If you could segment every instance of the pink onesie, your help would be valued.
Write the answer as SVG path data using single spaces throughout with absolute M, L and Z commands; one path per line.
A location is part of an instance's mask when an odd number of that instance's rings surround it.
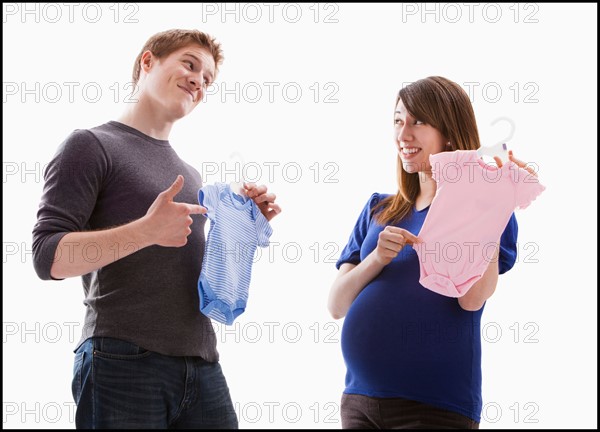
M 486 164 L 477 154 L 476 150 L 458 150 L 430 155 L 433 177 L 437 184 L 437 191 L 418 236 L 423 241 L 413 246 L 419 258 L 420 266 L 420 284 L 437 293 L 451 297 L 461 297 L 480 279 L 493 257 L 494 249 L 515 208 L 525 209 L 545 188 L 534 175 L 510 161 L 504 164 L 500 170 L 495 164 Z

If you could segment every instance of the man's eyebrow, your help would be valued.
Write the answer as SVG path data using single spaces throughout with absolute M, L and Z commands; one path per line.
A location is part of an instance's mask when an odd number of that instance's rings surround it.
M 197 61 L 197 62 L 201 63 L 201 60 L 195 55 L 189 52 L 186 52 L 183 54 L 191 57 Z

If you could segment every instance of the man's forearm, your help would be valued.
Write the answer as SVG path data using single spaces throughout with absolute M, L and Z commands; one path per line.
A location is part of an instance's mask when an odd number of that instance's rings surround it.
M 72 232 L 64 236 L 60 241 L 55 252 L 54 261 L 51 270 L 51 276 L 56 279 L 61 279 L 83 275 L 112 263 L 152 244 L 144 230 L 144 223 L 143 218 L 118 227 L 100 231 Z

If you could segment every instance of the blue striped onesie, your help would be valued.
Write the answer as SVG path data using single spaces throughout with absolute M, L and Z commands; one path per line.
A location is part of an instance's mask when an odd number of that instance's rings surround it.
M 244 311 L 247 303 L 254 254 L 257 246 L 268 247 L 272 229 L 270 224 L 252 200 L 234 193 L 228 184 L 222 183 L 201 187 L 198 193 L 199 204 L 207 208 L 206 216 L 211 220 L 198 286 L 200 302 L 200 311 L 205 315 L 219 322 L 229 325 Z

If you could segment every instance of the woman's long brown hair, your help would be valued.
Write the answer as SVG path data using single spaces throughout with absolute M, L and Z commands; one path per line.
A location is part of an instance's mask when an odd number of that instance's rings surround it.
M 474 112 L 468 95 L 458 84 L 445 78 L 437 76 L 432 76 L 412 83 L 400 90 L 396 100 L 396 106 L 401 98 L 408 112 L 417 119 L 436 128 L 450 144 L 446 151 L 463 150 L 474 150 L 480 148 L 480 140 Z M 398 154 L 397 159 L 397 173 L 398 191 L 395 195 L 385 198 L 374 207 L 373 212 L 380 210 L 374 219 L 381 225 L 396 224 L 409 214 L 420 191 L 419 172 L 409 173 L 404 170 L 402 162 Z

